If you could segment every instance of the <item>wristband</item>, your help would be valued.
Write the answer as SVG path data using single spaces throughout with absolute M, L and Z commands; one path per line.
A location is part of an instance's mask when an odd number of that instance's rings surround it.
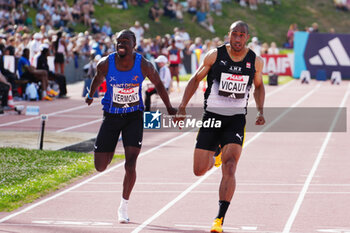
M 90 97 L 89 93 L 87 93 L 86 97 L 91 100 L 94 98 L 92 97 Z

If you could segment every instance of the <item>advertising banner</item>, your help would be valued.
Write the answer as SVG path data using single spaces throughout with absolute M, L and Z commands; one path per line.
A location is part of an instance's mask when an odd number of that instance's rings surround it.
M 274 73 L 279 75 L 288 76 L 292 76 L 293 64 L 293 54 L 287 55 L 286 54 L 280 55 L 269 55 L 265 54 L 261 56 L 263 58 L 264 62 L 263 74 L 269 74 Z
M 312 77 L 315 77 L 317 72 L 321 70 L 325 70 L 328 80 L 331 76 L 333 71 L 340 71 L 343 79 L 350 79 L 350 34 L 332 34 L 318 33 L 296 32 L 294 36 L 295 68 L 294 77 L 300 77 L 300 73 L 304 70 L 309 70 Z

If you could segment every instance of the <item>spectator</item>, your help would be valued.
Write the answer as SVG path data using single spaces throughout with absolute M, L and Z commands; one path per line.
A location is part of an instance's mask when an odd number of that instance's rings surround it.
M 97 34 L 101 32 L 101 29 L 99 23 L 96 19 L 91 19 L 91 30 L 92 34 Z
M 164 10 L 164 16 L 167 16 L 171 18 L 171 19 L 175 19 L 176 17 L 176 6 L 173 0 L 165 0 L 165 3 L 163 8 Z
M 294 23 L 290 25 L 287 33 L 287 42 L 284 47 L 289 48 L 293 48 L 294 46 L 294 34 L 298 29 L 297 25 L 298 24 Z
M 312 25 L 311 29 L 310 27 L 310 32 L 316 33 L 319 32 L 318 25 L 315 21 Z
M 214 13 L 218 16 L 222 16 L 222 5 L 221 0 L 210 0 L 210 10 L 214 12 L 216 12 Z
M 165 56 L 161 55 L 155 61 L 158 65 L 160 69 L 159 72 L 160 79 L 162 82 L 166 90 L 168 91 L 171 83 L 171 76 L 169 68 L 167 66 L 168 59 Z M 145 93 L 146 94 L 145 103 L 145 111 L 150 111 L 151 103 L 151 96 L 156 93 L 157 93 L 156 89 L 152 86 L 148 88 Z
M 113 34 L 112 29 L 110 25 L 109 21 L 106 20 L 101 30 L 101 32 L 108 36 L 112 36 Z
M 176 0 L 175 5 L 175 7 L 176 19 L 179 20 L 180 23 L 183 23 L 183 8 L 182 4 L 178 1 Z
M 31 82 L 41 82 L 42 92 L 42 99 L 45 100 L 52 101 L 52 99 L 48 94 L 55 96 L 59 94 L 53 90 L 49 88 L 48 83 L 48 75 L 47 71 L 43 70 L 38 70 L 31 66 L 29 60 L 29 49 L 25 48 L 23 51 L 22 57 L 19 59 L 17 67 L 19 75 L 20 75 L 20 79 L 27 80 Z
M 268 54 L 274 55 L 278 55 L 279 53 L 279 49 L 278 49 L 276 44 L 275 42 L 271 42 L 270 48 L 268 50 Z
M 55 41 L 53 43 L 54 58 L 55 70 L 56 73 L 61 73 L 59 74 L 64 75 L 65 69 L 65 57 L 67 53 L 67 49 L 65 39 L 64 39 L 62 31 L 58 31 L 60 32 L 57 32 L 57 37 Z
M 185 31 L 184 27 L 180 27 L 179 30 L 178 35 L 182 38 L 182 42 L 183 40 L 184 42 L 190 40 L 190 38 L 189 34 Z
M 249 6 L 251 10 L 257 10 L 258 8 L 257 4 L 257 0 L 249 0 Z
M 77 22 L 81 21 L 80 15 L 81 17 L 81 12 L 80 5 L 76 2 L 73 6 L 71 10 L 71 13 L 74 21 Z
M 202 48 L 203 46 L 201 37 L 196 37 L 194 42 L 189 48 L 189 49 L 191 53 L 195 53 L 195 50 L 200 49 L 202 52 Z
M 195 15 L 197 11 L 197 1 L 200 1 L 198 0 L 187 0 L 188 9 L 188 13 Z
M 35 18 L 36 20 L 36 26 L 39 28 L 43 25 L 45 24 L 45 19 L 44 10 L 40 9 L 39 9 L 37 13 Z
M 199 0 L 199 8 L 196 13 L 197 14 L 193 17 L 192 21 L 197 21 L 198 24 L 202 26 L 206 29 L 213 33 L 215 33 L 215 30 L 213 26 L 214 19 L 210 16 L 209 11 L 209 4 L 207 0 Z
M 159 56 L 160 52 L 160 36 L 155 37 L 157 38 L 152 39 L 150 50 L 150 53 L 153 58 L 155 58 Z
M 142 26 L 141 26 L 139 21 L 135 21 L 135 22 L 134 26 L 130 27 L 130 29 L 133 33 L 134 32 L 136 39 L 136 45 L 140 45 L 140 41 L 142 37 L 143 39 L 144 34 L 144 30 Z
M 67 98 L 66 94 L 67 94 L 66 82 L 66 78 L 65 76 L 61 74 L 55 73 L 49 70 L 49 68 L 47 58 L 49 54 L 49 45 L 47 44 L 43 44 L 41 47 L 41 53 L 37 61 L 37 69 L 39 70 L 43 70 L 47 71 L 48 75 L 48 79 L 51 80 L 55 81 L 59 86 L 59 93 L 58 98 Z
M 54 12 L 51 16 L 52 23 L 55 28 L 58 29 L 62 26 L 63 26 L 63 23 L 61 21 L 61 16 L 59 12 L 57 11 L 59 10 L 54 10 Z
M 26 33 L 24 33 L 19 40 L 20 40 L 20 42 L 18 46 L 16 46 L 15 57 L 18 58 L 22 55 L 23 51 L 24 48 L 28 47 L 30 40 L 28 39 L 30 39 L 28 34 Z
M 7 80 L 4 75 L 0 72 L 0 95 L 1 101 L 0 110 L 0 114 L 4 113 L 3 112 L 3 110 L 7 110 L 11 108 L 8 105 L 8 98 L 9 90 L 11 89 L 11 85 Z
M 179 67 L 181 63 L 181 50 L 176 47 L 175 43 L 175 39 L 171 39 L 170 42 L 171 45 L 169 46 L 168 51 L 168 58 L 170 65 L 169 67 L 171 74 L 172 79 L 175 76 L 177 83 L 177 88 L 178 92 L 180 92 L 179 75 Z
M 153 4 L 149 10 L 149 18 L 153 20 L 154 22 L 159 23 L 160 21 L 161 14 L 162 16 L 164 12 L 163 9 L 160 9 L 158 2 L 157 2 Z
M 7 69 L 8 68 L 4 66 L 4 55 L 9 55 L 10 52 L 8 48 L 5 49 L 4 45 L 2 44 L 1 43 L 1 48 L 0 65 L 0 72 L 4 77 L 5 75 L 6 80 L 10 83 L 14 90 L 14 95 L 17 95 L 16 88 L 15 80 L 17 80 L 17 78 L 16 74 Z
M 83 21 L 84 25 L 85 25 L 89 27 L 91 26 L 90 13 L 91 11 L 95 11 L 94 10 L 91 5 L 89 0 L 82 0 L 80 6 L 81 13 L 83 17 Z
M 268 54 L 268 51 L 269 47 L 268 42 L 267 44 L 266 42 L 262 44 L 261 49 L 261 55 Z
M 41 33 L 35 33 L 33 36 L 33 40 L 30 42 L 28 48 L 29 46 L 30 55 L 29 57 L 31 64 L 33 61 L 34 56 L 38 53 L 40 53 L 40 45 L 43 43 L 41 42 L 43 37 Z
M 15 55 L 15 46 L 16 48 L 15 42 L 15 38 L 14 36 L 10 36 L 8 39 L 8 41 L 6 49 L 7 50 L 9 51 L 8 55 L 13 56 Z
M 334 3 L 337 10 L 348 11 L 349 9 L 347 7 L 347 3 L 346 5 L 347 1 L 345 0 L 334 0 Z
M 261 54 L 261 45 L 260 47 L 258 39 L 257 37 L 253 37 L 251 42 L 248 44 L 248 48 L 249 48 L 254 51 L 257 56 L 260 56 Z

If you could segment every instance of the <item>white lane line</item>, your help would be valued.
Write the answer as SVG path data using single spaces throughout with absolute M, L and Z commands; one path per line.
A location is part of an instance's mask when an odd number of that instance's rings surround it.
M 301 192 L 297 191 L 235 191 L 235 194 L 240 194 L 238 193 L 245 194 L 298 194 Z M 151 193 L 149 194 L 156 193 L 180 193 L 184 191 L 182 190 L 165 191 L 161 190 L 133 190 L 133 193 Z M 86 193 L 120 193 L 123 191 L 121 190 L 112 191 L 108 190 L 101 190 L 97 191 L 93 190 L 87 190 L 83 191 L 71 191 L 71 193 L 77 193 L 75 194 Z M 350 190 L 349 192 L 337 191 L 315 191 L 311 192 L 308 192 L 308 194 L 328 194 L 326 195 L 333 194 L 350 194 Z M 191 191 L 192 195 L 193 193 L 202 194 L 207 194 L 216 193 L 219 191 L 215 190 L 202 190 L 200 191 Z
M 152 216 L 145 221 L 135 229 L 132 233 L 137 233 L 139 232 L 149 224 L 156 219 L 170 208 L 176 203 L 184 197 L 196 187 L 204 181 L 208 177 L 217 171 L 218 167 L 213 167 L 213 168 L 200 178 L 194 183 L 166 205 Z M 315 88 L 306 95 L 305 95 L 291 106 L 291 107 L 286 110 L 281 114 L 273 121 L 265 127 L 258 133 L 254 135 L 251 139 L 244 143 L 244 148 L 248 146 L 251 142 L 255 141 L 262 133 L 264 131 L 265 131 L 278 121 L 285 115 L 294 107 L 295 107 L 301 103 L 305 100 L 311 95 L 319 88 L 321 84 L 318 84 Z
M 248 145 L 261 135 L 262 133 L 266 131 L 281 119 L 287 114 L 295 107 L 296 107 L 304 101 L 316 91 L 321 85 L 320 82 L 315 88 L 296 102 L 290 107 L 273 120 L 270 124 L 263 128 L 260 132 L 256 134 L 248 141 L 244 143 L 244 147 L 248 146 Z
M 345 94 L 342 100 L 338 110 L 326 136 L 321 147 L 314 163 L 305 182 L 292 211 L 284 227 L 283 232 L 284 233 L 289 233 L 291 229 L 293 223 L 298 213 L 302 203 L 315 173 L 323 156 L 325 150 L 331 137 L 332 133 L 333 130 L 337 122 L 341 112 L 341 108 L 345 106 L 346 101 L 349 95 L 349 91 L 350 85 L 349 83 L 348 90 Z
M 303 183 L 297 183 L 293 184 L 287 183 L 241 183 L 237 182 L 237 186 L 303 186 Z M 185 186 L 192 184 L 192 182 L 139 182 L 136 184 L 141 185 L 187 185 Z M 123 184 L 123 182 L 90 182 L 90 184 L 97 185 L 114 185 Z M 346 187 L 350 186 L 350 184 L 310 184 L 310 186 L 335 186 Z M 202 185 L 216 185 L 219 183 L 203 182 Z
M 102 121 L 102 118 L 97 120 L 91 121 L 77 125 L 76 125 L 69 127 L 61 129 L 56 131 L 58 133 L 63 132 L 74 129 L 87 126 L 88 125 L 94 124 L 99 122 Z M 171 99 L 173 101 L 181 98 L 183 97 L 179 96 Z
M 56 131 L 57 133 L 64 132 L 69 130 L 78 128 L 93 124 L 97 123 L 102 121 L 102 117 L 101 119 L 96 119 L 98 120 L 91 121 L 77 125 L 61 129 Z
M 85 104 L 80 106 L 67 109 L 51 113 L 45 115 L 52 116 L 63 113 L 74 111 L 89 107 L 100 104 L 98 103 L 93 103 L 93 104 L 89 106 Z M 32 117 L 16 121 L 9 122 L 1 124 L 0 123 L 0 127 L 8 126 L 25 122 L 33 120 L 39 119 L 42 117 L 40 116 L 35 116 L 37 117 Z
M 103 172 L 99 173 L 92 177 L 87 179 L 82 182 L 75 185 L 58 193 L 54 195 L 27 207 L 19 211 L 9 215 L 1 219 L 0 218 L 0 223 L 2 223 L 14 217 L 27 212 L 30 210 L 35 208 L 47 202 L 63 195 L 91 181 L 96 179 L 101 176 L 111 172 L 112 171 L 119 167 L 124 166 L 124 162 L 116 165 L 110 168 Z M 191 131 L 182 134 L 170 140 L 152 148 L 144 152 L 140 153 L 139 157 L 141 157 L 151 153 L 152 152 L 169 144 L 181 138 L 186 136 L 191 133 Z
M 281 86 L 274 90 L 270 92 L 265 95 L 265 98 L 267 98 L 283 90 L 287 87 L 294 83 L 295 82 L 297 81 L 294 78 L 293 80 L 282 86 Z M 248 105 L 250 105 L 254 103 L 255 102 L 254 98 L 252 99 L 248 102 Z
M 206 225 L 194 225 L 178 224 L 174 224 L 175 227 L 191 228 L 207 229 L 209 227 Z M 239 230 L 242 228 L 234 227 L 225 227 L 225 230 Z

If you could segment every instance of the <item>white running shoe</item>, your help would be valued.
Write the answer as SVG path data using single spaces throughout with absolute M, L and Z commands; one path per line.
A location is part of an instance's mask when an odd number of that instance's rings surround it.
M 119 223 L 129 223 L 128 212 L 128 202 L 126 200 L 122 200 L 119 207 L 118 212 L 118 219 Z

